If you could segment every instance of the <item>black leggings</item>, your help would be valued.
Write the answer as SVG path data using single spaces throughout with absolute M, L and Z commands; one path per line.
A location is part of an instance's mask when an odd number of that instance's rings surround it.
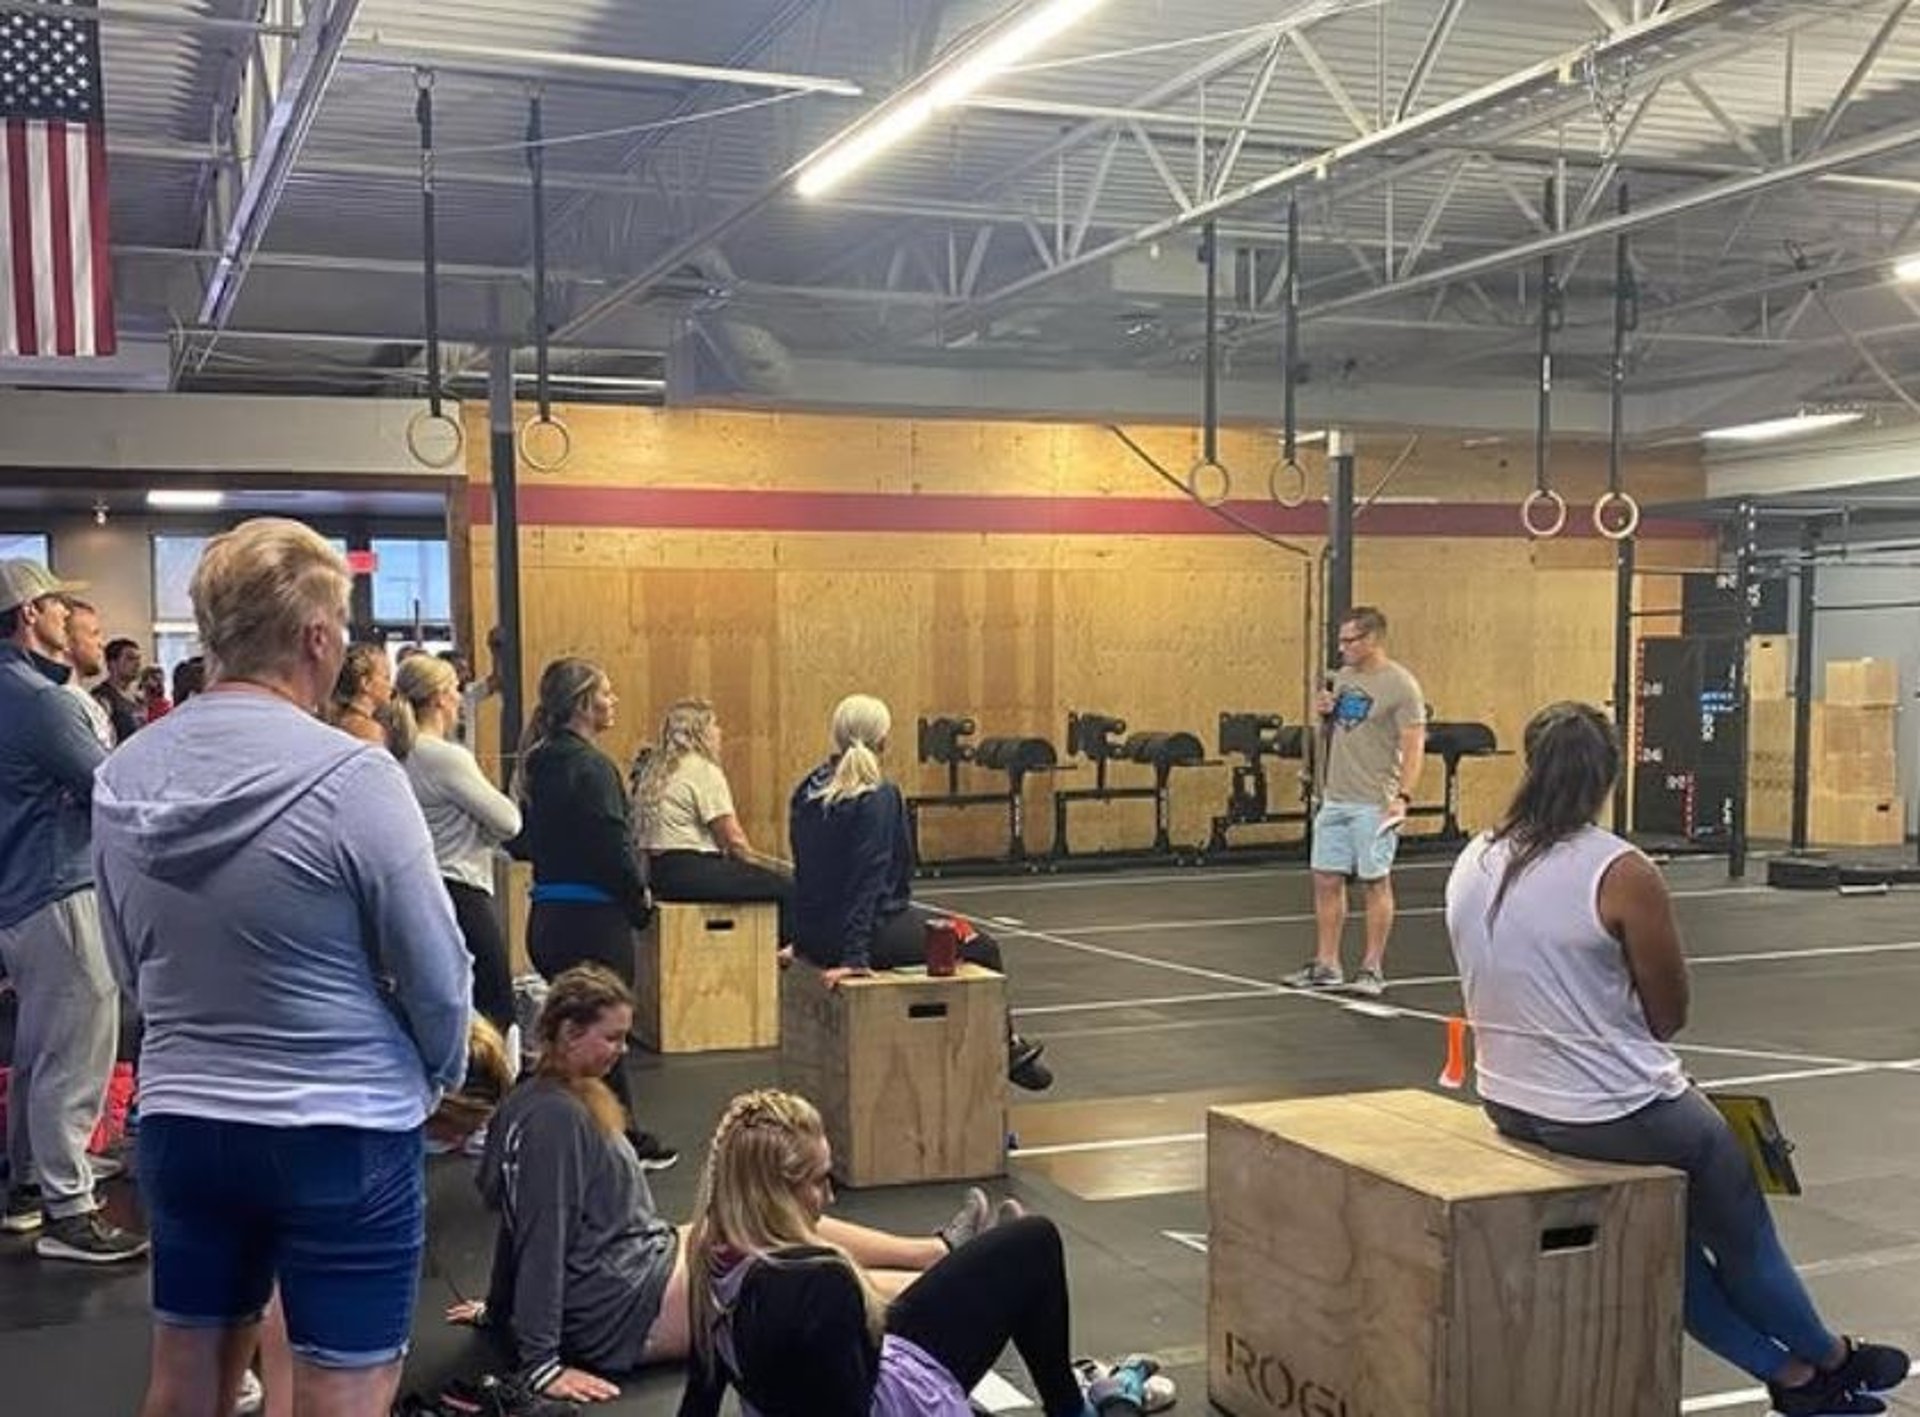
M 937 1360 L 968 1392 L 985 1376 L 1010 1341 L 1018 1352 L 1036 1386 L 1046 1417 L 1080 1417 L 1084 1400 L 1069 1360 L 1069 1300 L 1061 1236 L 1051 1219 L 1029 1216 L 997 1226 L 968 1242 L 918 1277 L 888 1308 L 887 1331 L 909 1341 Z
M 778 942 L 784 945 L 793 939 L 791 915 L 792 884 L 789 878 L 758 864 L 715 853 L 692 851 L 669 851 L 652 854 L 649 865 L 650 886 L 656 900 L 699 903 L 775 902 L 778 910 Z
M 474 1009 L 504 1035 L 515 1019 L 508 949 L 493 895 L 469 884 L 448 878 L 444 879 L 465 944 L 473 961 L 473 1003 Z
M 909 905 L 905 910 L 884 918 L 879 922 L 870 943 L 870 962 L 874 969 L 888 969 L 925 964 L 925 927 L 930 920 L 946 918 L 945 914 L 917 905 Z M 1000 947 L 993 937 L 976 929 L 972 937 L 960 946 L 961 959 L 1001 973 L 1005 972 Z
M 537 901 L 531 906 L 528 928 L 528 956 L 536 969 L 549 982 L 572 966 L 595 963 L 609 969 L 631 990 L 635 981 L 635 947 L 632 928 L 623 908 L 613 904 Z M 638 1125 L 624 1058 L 608 1075 L 607 1082 L 627 1112 L 632 1126 Z

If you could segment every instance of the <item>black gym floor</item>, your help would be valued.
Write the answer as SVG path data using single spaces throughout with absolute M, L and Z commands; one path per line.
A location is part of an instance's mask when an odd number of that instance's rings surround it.
M 1168 1361 L 1187 1411 L 1204 1412 L 1204 1108 L 1215 1101 L 1433 1084 L 1444 1060 L 1441 1030 L 1419 1019 L 1379 1016 L 1280 991 L 1275 982 L 1311 952 L 1309 881 L 1299 868 L 1226 869 L 925 883 L 922 897 L 967 912 L 1004 938 L 1021 1030 L 1047 1041 L 1058 1084 L 1038 1103 L 1016 1098 L 1017 1148 L 1003 1189 L 1056 1218 L 1067 1235 L 1079 1351 L 1154 1350 Z M 1900 1064 L 1920 1065 L 1920 918 L 1913 897 L 1790 894 L 1728 883 L 1721 860 L 1689 860 L 1669 867 L 1694 968 L 1695 1010 L 1685 1041 L 1718 1050 L 1688 1057 L 1702 1082 L 1749 1079 L 1777 1101 L 1807 1192 L 1776 1207 L 1788 1245 L 1832 1325 L 1909 1344 L 1920 1339 L 1920 1077 Z M 0 1238 L 0 1411 L 13 1416 L 133 1413 L 145 1378 L 147 1331 L 145 1269 L 110 1275 L 36 1260 L 27 1241 Z M 442 1325 L 445 1304 L 484 1286 L 492 1229 L 459 1158 L 431 1163 L 430 1249 L 407 1384 L 422 1387 L 490 1362 L 483 1339 Z M 647 1123 L 682 1146 L 686 1159 L 655 1182 L 664 1213 L 685 1217 L 709 1127 L 732 1092 L 776 1078 L 772 1054 L 634 1060 Z M 1446 863 L 1422 860 L 1404 866 L 1387 1004 L 1449 1013 L 1459 1005 L 1439 910 Z M 838 1209 L 849 1218 L 902 1229 L 930 1229 L 953 1209 L 961 1186 L 843 1193 Z M 1759 1413 L 1764 1407 L 1749 1380 L 1688 1345 L 1685 1412 Z M 679 1396 L 677 1372 L 631 1376 L 608 1413 L 671 1414 Z M 1012 1386 L 1031 1393 L 1016 1359 L 1001 1366 Z M 115 1207 L 133 1209 L 130 1186 L 113 1184 Z

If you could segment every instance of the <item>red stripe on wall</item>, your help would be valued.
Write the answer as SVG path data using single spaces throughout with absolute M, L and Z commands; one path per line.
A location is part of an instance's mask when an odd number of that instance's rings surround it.
M 521 485 L 517 505 L 522 526 L 832 532 L 1123 535 L 1245 535 L 1243 531 L 1191 502 L 1166 498 L 1042 497 L 540 486 Z M 1518 504 L 1457 502 L 1429 504 L 1376 503 L 1357 524 L 1362 536 L 1523 537 Z M 1318 503 L 1290 509 L 1263 500 L 1229 504 L 1235 515 L 1261 529 L 1281 535 L 1315 536 L 1325 534 L 1325 507 Z M 1685 521 L 1647 519 L 1637 533 L 1641 539 L 1687 539 L 1714 534 L 1711 525 Z M 492 522 L 491 493 L 476 485 L 469 490 L 469 514 L 475 526 Z M 1597 537 L 1582 507 L 1569 515 L 1566 537 Z

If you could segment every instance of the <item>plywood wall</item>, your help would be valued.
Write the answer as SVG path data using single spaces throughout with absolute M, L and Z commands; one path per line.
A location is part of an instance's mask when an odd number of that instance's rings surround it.
M 922 714 L 967 713 L 988 733 L 1038 733 L 1061 745 L 1070 708 L 1121 715 L 1136 729 L 1189 729 L 1212 747 L 1221 710 L 1278 712 L 1298 722 L 1319 642 L 1307 621 L 1311 561 L 1224 526 L 1217 534 L 1092 534 L 1077 528 L 1118 508 L 1181 498 L 1103 429 L 1077 426 L 586 408 L 568 411 L 578 453 L 560 475 L 522 474 L 523 660 L 530 690 L 545 660 L 580 653 L 605 664 L 623 701 L 608 747 L 623 763 L 654 731 L 665 704 L 686 694 L 713 698 L 726 726 L 725 761 L 747 831 L 762 848 L 784 851 L 784 804 L 794 784 L 824 753 L 828 713 L 846 692 L 876 692 L 895 710 L 891 771 L 911 789 L 937 790 L 944 772 L 913 763 L 913 719 Z M 1504 444 L 1426 434 L 1360 531 L 1355 590 L 1392 618 L 1394 652 L 1418 674 L 1440 717 L 1486 721 L 1511 745 L 1534 707 L 1557 697 L 1607 698 L 1611 683 L 1614 572 L 1600 542 L 1531 543 L 1519 533 L 1517 505 L 1531 482 L 1527 439 Z M 1021 531 L 855 529 L 897 503 L 879 499 L 968 498 L 984 519 L 1020 498 Z M 1227 796 L 1225 767 L 1182 773 L 1175 784 L 1175 839 L 1199 842 Z M 1153 829 L 1149 804 L 1075 809 L 1074 846 L 1143 845 Z M 927 848 L 939 854 L 996 849 L 1004 830 L 992 810 L 929 817 Z M 1222 445 L 1248 512 L 1264 512 L 1271 438 L 1231 430 Z M 1513 506 L 1512 535 L 1419 536 L 1421 519 L 1467 502 Z M 1701 474 L 1688 459 L 1636 465 L 1631 486 L 1648 501 L 1698 496 Z M 493 622 L 493 528 L 481 521 L 470 531 L 474 639 Z M 1465 810 L 1484 823 L 1512 790 L 1514 759 L 1469 765 Z M 1601 449 L 1570 447 L 1556 455 L 1556 480 L 1572 500 L 1589 502 L 1601 485 Z M 1184 471 L 1199 449 L 1193 429 L 1130 429 L 1166 465 Z M 1358 482 L 1367 493 L 1407 443 L 1404 433 L 1361 438 Z M 1671 537 L 1642 544 L 1649 564 L 1697 564 L 1707 552 Z M 703 490 L 755 494 L 733 512 L 688 511 L 688 495 Z M 1044 780 L 1030 794 L 1029 844 L 1043 849 L 1051 833 Z M 712 522 L 760 514 L 777 503 L 779 524 L 744 530 Z M 1150 781 L 1145 770 L 1120 767 L 1115 781 Z M 482 752 L 499 752 L 484 722 Z M 1293 536 L 1312 558 L 1319 541 Z

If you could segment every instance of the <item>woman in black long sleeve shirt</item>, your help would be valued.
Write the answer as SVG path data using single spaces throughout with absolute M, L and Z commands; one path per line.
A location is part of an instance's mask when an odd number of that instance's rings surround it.
M 594 743 L 614 723 L 618 701 L 605 672 L 585 659 L 563 658 L 549 663 L 541 675 L 537 704 L 522 743 L 516 794 L 523 806 L 523 831 L 509 847 L 533 863 L 533 885 L 527 948 L 534 967 L 549 981 L 575 965 L 590 963 L 606 966 L 629 988 L 634 983 L 635 949 L 632 931 L 645 927 L 653 913 L 645 884 L 629 844 L 627 797 L 618 767 Z M 670 1166 L 678 1155 L 645 1131 L 632 1135 L 643 1166 Z M 607 1080 L 630 1116 L 636 1116 L 624 1067 L 615 1067 Z
M 830 987 L 849 974 L 925 963 L 925 927 L 935 914 L 911 903 L 912 854 L 902 794 L 886 777 L 880 761 L 891 727 L 890 709 L 878 698 L 854 694 L 837 705 L 830 728 L 835 752 L 797 787 L 790 802 L 789 829 L 794 861 L 793 931 L 796 954 L 822 970 Z M 1022 1088 L 1044 1091 L 1053 1078 L 1039 1057 L 1044 1048 L 1009 1031 L 1009 1079 Z M 962 921 L 960 952 L 964 959 L 1003 974 L 1006 970 L 997 940 Z

